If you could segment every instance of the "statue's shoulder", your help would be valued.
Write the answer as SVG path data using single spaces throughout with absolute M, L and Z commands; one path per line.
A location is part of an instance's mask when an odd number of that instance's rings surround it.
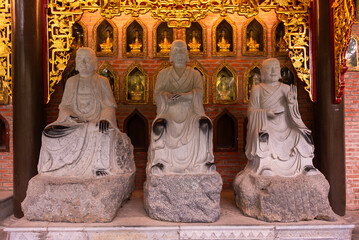
M 77 75 L 72 76 L 66 80 L 65 84 L 65 88 L 67 86 L 71 86 L 75 84 L 78 80 L 79 78 L 79 74 L 75 74 Z

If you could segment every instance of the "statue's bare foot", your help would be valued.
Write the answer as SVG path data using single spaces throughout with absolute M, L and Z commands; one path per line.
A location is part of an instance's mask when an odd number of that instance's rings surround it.
M 162 163 L 158 163 L 156 164 L 151 167 L 151 173 L 155 175 L 159 175 L 161 176 L 163 175 L 163 171 L 164 165 Z
M 310 175 L 314 175 L 318 173 L 316 168 L 315 167 L 310 165 L 306 165 L 304 168 L 303 174 Z
M 96 170 L 96 176 L 99 177 L 106 176 L 110 174 L 106 171 L 104 170 Z

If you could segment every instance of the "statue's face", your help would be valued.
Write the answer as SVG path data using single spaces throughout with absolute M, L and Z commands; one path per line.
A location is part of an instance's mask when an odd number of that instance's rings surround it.
M 88 50 L 81 49 L 77 51 L 75 62 L 76 60 L 76 69 L 79 71 L 80 75 L 89 76 L 87 75 L 92 75 L 95 71 L 96 59 L 94 55 Z
M 264 61 L 262 66 L 261 73 L 261 78 L 263 82 L 268 83 L 278 82 L 281 76 L 280 71 L 281 70 L 279 61 L 276 59 L 270 59 L 265 61 Z
M 176 44 L 175 46 L 171 47 L 171 50 L 172 60 L 175 67 L 182 67 L 186 65 L 187 59 L 187 48 L 186 44 Z

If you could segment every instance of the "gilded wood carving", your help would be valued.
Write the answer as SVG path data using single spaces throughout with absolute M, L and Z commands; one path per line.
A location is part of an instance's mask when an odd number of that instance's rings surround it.
M 1 39 L 0 44 L 0 104 L 9 104 L 9 96 L 12 97 L 12 72 L 11 51 L 12 47 L 11 34 L 11 5 L 10 0 L 0 0 L 0 35 Z

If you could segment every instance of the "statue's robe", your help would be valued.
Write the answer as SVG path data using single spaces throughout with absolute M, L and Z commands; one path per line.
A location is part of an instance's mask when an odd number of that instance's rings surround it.
M 161 71 L 158 76 L 155 89 L 155 101 L 157 105 L 157 115 L 154 123 L 158 119 L 165 119 L 166 123 L 166 128 L 161 135 L 156 135 L 152 130 L 151 139 L 151 144 L 149 150 L 149 160 L 147 172 L 151 171 L 152 166 L 159 164 L 163 164 L 163 173 L 192 173 L 207 172 L 209 167 L 213 162 L 212 137 L 212 127 L 210 126 L 207 131 L 200 130 L 199 121 L 202 117 L 207 118 L 204 111 L 203 104 L 203 84 L 201 76 L 199 72 L 189 67 L 187 67 L 183 75 L 179 77 L 172 66 Z M 190 99 L 183 98 L 179 101 L 173 102 L 168 98 L 168 94 L 185 94 L 191 96 Z
M 131 144 L 126 136 L 120 132 L 117 126 L 115 112 L 116 105 L 110 85 L 107 79 L 97 74 L 86 80 L 86 84 L 80 86 L 80 74 L 69 78 L 66 84 L 62 100 L 59 106 L 59 115 L 57 120 L 46 127 L 42 135 L 42 145 L 40 153 L 38 168 L 38 173 L 54 176 L 95 176 L 97 170 L 106 171 L 111 174 L 123 171 L 123 166 L 118 165 L 122 158 L 119 154 L 119 146 L 125 144 L 128 148 Z M 106 119 L 109 123 L 109 129 L 103 133 L 99 132 L 98 122 Z M 76 117 L 79 121 L 77 121 L 72 117 Z
M 245 153 L 249 161 L 247 167 L 251 168 L 259 174 L 266 170 L 270 170 L 274 175 L 285 176 L 294 176 L 303 172 L 304 168 L 308 166 L 312 166 L 312 159 L 314 156 L 314 146 L 311 140 L 311 132 L 304 124 L 299 113 L 297 100 L 293 101 L 288 100 L 290 89 L 288 85 L 281 83 L 274 86 L 265 83 L 261 83 L 252 89 L 248 113 L 247 141 Z M 276 114 L 274 118 L 267 117 L 267 110 L 271 110 Z

